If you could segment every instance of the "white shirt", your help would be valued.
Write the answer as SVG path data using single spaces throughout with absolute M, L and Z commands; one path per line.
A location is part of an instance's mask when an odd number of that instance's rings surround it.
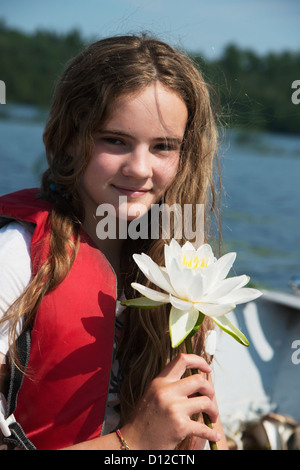
M 29 224 L 23 224 L 16 222 L 11 222 L 0 229 L 0 317 L 1 319 L 7 310 L 19 297 L 24 291 L 30 282 L 31 278 L 31 270 L 30 243 L 32 235 Z M 5 363 L 7 353 L 9 348 L 8 327 L 8 323 L 1 323 L 0 328 L 0 364 Z M 10 432 L 8 425 L 15 420 L 12 414 L 8 419 L 4 418 L 6 406 L 6 401 L 3 394 L 0 392 L 0 428 L 4 436 L 9 436 Z M 18 323 L 17 333 L 21 332 L 22 324 L 22 320 Z M 0 450 L 7 450 L 7 445 L 0 445 Z
M 31 269 L 30 244 L 32 233 L 30 229 L 30 225 L 24 225 L 18 222 L 12 222 L 0 229 L 0 317 L 1 319 L 7 310 L 24 291 L 30 282 L 31 278 Z M 5 356 L 9 350 L 8 339 L 8 327 L 6 323 L 0 324 L 0 352 Z M 18 330 L 21 330 L 22 324 L 20 320 Z

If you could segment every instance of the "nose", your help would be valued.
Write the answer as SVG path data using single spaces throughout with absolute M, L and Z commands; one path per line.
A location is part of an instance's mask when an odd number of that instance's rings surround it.
M 123 165 L 122 171 L 124 176 L 130 177 L 138 179 L 146 179 L 152 177 L 153 172 L 152 171 L 152 157 L 151 153 L 148 148 L 142 146 L 138 146 L 131 151 L 127 156 L 126 160 Z

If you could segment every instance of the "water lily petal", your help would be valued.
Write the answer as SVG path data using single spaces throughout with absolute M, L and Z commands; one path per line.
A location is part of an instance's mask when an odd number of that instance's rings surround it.
M 234 291 L 230 293 L 221 299 L 218 300 L 227 303 L 233 303 L 237 304 L 249 302 L 254 300 L 262 295 L 260 291 L 256 289 L 243 287 L 243 288 Z
M 236 252 L 232 252 L 224 255 L 218 259 L 215 263 L 211 264 L 206 268 L 205 273 L 207 277 L 208 281 L 208 290 L 211 291 L 213 287 L 215 287 L 221 280 L 225 279 L 229 272 L 235 260 L 236 256 Z
M 165 244 L 164 250 L 166 266 L 167 266 L 167 260 L 176 259 L 180 260 L 181 259 L 182 249 L 178 242 L 174 239 L 172 239 L 169 245 Z
M 187 291 L 186 287 L 189 282 L 189 278 L 192 273 L 188 272 L 183 274 L 183 267 L 179 266 L 178 260 L 174 258 L 168 262 L 167 270 L 169 275 L 170 283 L 173 289 L 173 293 L 176 297 L 183 298 L 187 298 Z M 189 268 L 188 271 L 192 271 Z
M 144 274 L 151 282 L 159 287 L 169 293 L 174 293 L 171 285 L 168 280 L 168 276 L 167 272 L 163 272 L 157 264 L 147 255 L 143 253 L 142 255 L 134 254 L 133 256 L 134 260 L 140 269 Z
M 179 298 L 175 297 L 170 294 L 169 297 L 169 301 L 176 309 L 181 310 L 187 310 L 193 307 L 193 306 L 192 302 Z
M 131 286 L 136 290 L 146 297 L 152 300 L 160 302 L 169 303 L 169 295 L 164 293 L 162 293 L 142 285 L 138 283 L 132 283 Z
M 176 240 L 172 239 L 169 245 L 165 245 L 165 262 L 166 270 L 168 274 L 171 284 L 175 292 L 177 297 L 186 297 L 187 293 L 182 281 L 184 280 L 184 285 L 188 284 L 188 279 L 189 273 L 185 271 L 183 274 L 183 272 L 186 267 L 182 264 L 183 254 L 182 248 Z
M 218 317 L 227 314 L 233 310 L 236 306 L 237 305 L 230 303 L 226 304 L 208 303 L 200 302 L 194 304 L 194 307 L 204 314 L 211 317 Z
M 208 302 L 212 302 L 224 297 L 228 295 L 232 292 L 246 285 L 249 281 L 249 277 L 245 275 L 240 275 L 242 276 L 237 276 L 221 280 L 215 287 L 212 292 L 208 292 L 207 296 L 203 300 Z M 226 303 L 226 301 L 223 302 Z M 211 290 L 211 285 L 210 288 Z
M 171 341 L 171 344 L 173 348 L 177 347 L 189 334 L 192 330 L 196 323 L 199 315 L 199 312 L 193 307 L 186 311 L 180 310 L 172 306 L 169 319 L 169 325 Z
M 245 336 L 228 318 L 224 315 L 225 316 L 215 317 L 212 318 L 217 325 L 223 330 L 227 333 L 229 334 L 240 343 L 246 346 L 249 346 L 249 342 Z
M 180 267 L 181 266 L 182 260 L 183 255 L 182 248 L 179 244 L 175 239 L 172 239 L 169 245 L 165 244 L 164 251 L 165 261 L 165 265 L 168 272 L 170 272 L 171 266 L 171 264 L 173 260 L 177 260 L 177 261 Z
M 182 251 L 185 252 L 196 252 L 195 248 L 191 242 L 187 241 L 186 241 L 182 247 Z
M 187 297 L 190 301 L 195 302 L 199 301 L 205 295 L 207 286 L 207 279 L 203 270 L 199 271 L 190 270 L 191 274 L 193 275 L 189 278 L 189 282 L 187 284 Z
M 218 270 L 219 276 L 219 280 L 226 278 L 236 258 L 236 252 L 230 252 L 220 257 L 216 262 L 216 267 Z
M 216 260 L 215 259 L 214 254 L 210 245 L 208 244 L 203 244 L 196 250 L 198 257 L 202 259 L 203 257 L 208 258 L 212 261 Z

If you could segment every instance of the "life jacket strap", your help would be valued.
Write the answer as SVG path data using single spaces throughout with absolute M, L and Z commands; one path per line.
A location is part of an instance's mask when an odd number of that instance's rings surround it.
M 20 367 L 17 367 L 14 361 L 11 361 L 11 371 L 8 392 L 7 399 L 7 403 L 5 415 L 5 420 L 13 414 L 17 405 L 17 399 L 24 377 L 24 371 L 26 371 L 30 355 L 31 335 L 31 328 L 29 327 L 23 331 L 16 341 L 17 356 L 20 363 Z M 30 441 L 23 430 L 20 424 L 15 421 L 9 424 L 9 428 L 11 435 L 3 438 L 3 442 L 22 449 L 23 450 L 36 450 L 35 446 Z

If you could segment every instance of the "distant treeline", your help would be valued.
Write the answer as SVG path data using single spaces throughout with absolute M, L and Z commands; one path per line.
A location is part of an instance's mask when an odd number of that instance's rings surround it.
M 217 61 L 205 61 L 199 56 L 194 57 L 201 69 L 205 71 L 208 79 L 215 88 L 218 94 L 222 109 L 222 113 L 225 123 L 235 127 L 241 127 L 245 129 L 253 129 L 277 132 L 300 134 L 300 90 L 295 89 L 295 80 L 299 89 L 300 82 L 300 47 L 298 52 L 269 53 L 261 57 L 251 50 L 242 50 L 234 45 L 228 45 L 224 50 L 222 55 Z
M 300 52 L 271 53 L 261 56 L 250 50 L 242 50 L 234 45 L 228 45 L 219 59 L 213 61 L 207 59 L 199 53 L 192 56 L 216 91 L 220 101 L 220 113 L 223 124 L 234 127 L 290 133 L 300 133 L 300 105 L 294 104 L 291 99 L 293 91 L 292 84 L 295 80 L 300 80 Z M 48 107 L 53 91 L 55 82 L 68 60 L 75 55 L 86 46 L 87 42 L 76 29 L 63 35 L 56 32 L 40 30 L 29 34 L 7 27 L 3 21 L 0 24 L 0 79 L 6 83 L 6 103 L 24 103 Z

